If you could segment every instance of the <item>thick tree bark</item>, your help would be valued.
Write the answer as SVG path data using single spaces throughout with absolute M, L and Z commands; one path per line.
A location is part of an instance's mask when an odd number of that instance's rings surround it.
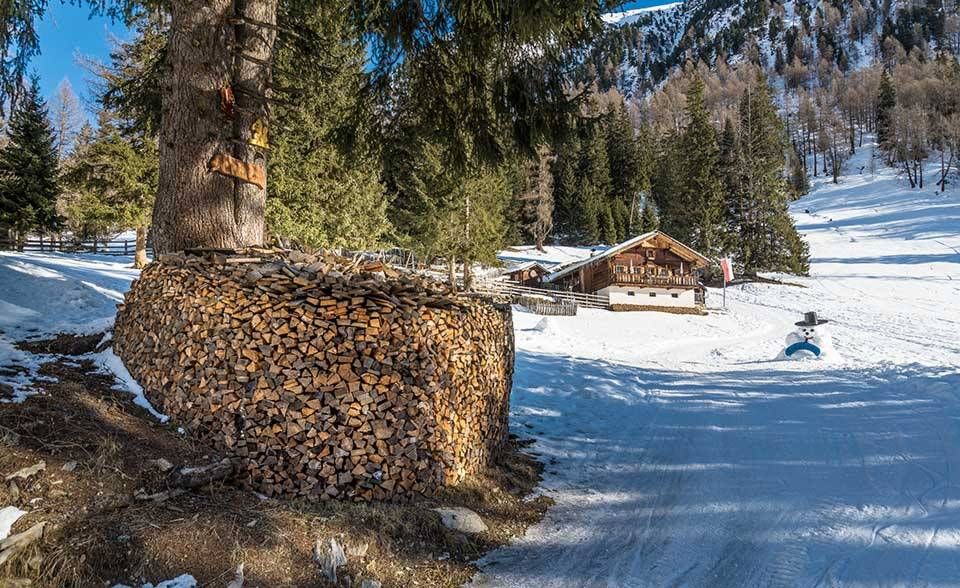
M 263 243 L 264 237 L 264 204 L 266 191 L 255 185 L 209 170 L 210 161 L 217 153 L 229 155 L 248 163 L 266 166 L 264 150 L 250 145 L 251 125 L 258 119 L 267 122 L 267 104 L 275 31 L 271 26 L 276 22 L 277 0 L 174 0 L 171 7 L 171 30 L 167 54 L 168 73 L 162 92 L 162 119 L 160 133 L 160 177 L 153 218 L 154 248 L 159 253 L 194 247 L 232 248 Z M 220 108 L 220 89 L 230 86 L 237 99 L 233 121 Z
M 465 258 L 463 261 L 463 289 L 468 292 L 472 290 L 472 276 L 471 261 Z
M 447 258 L 448 268 L 448 282 L 452 291 L 455 292 L 457 291 L 456 269 L 456 261 L 455 257 L 451 255 Z
M 146 266 L 148 262 L 146 251 L 146 245 L 147 227 L 143 226 L 137 226 L 136 231 L 135 251 L 134 260 L 134 267 L 140 269 Z

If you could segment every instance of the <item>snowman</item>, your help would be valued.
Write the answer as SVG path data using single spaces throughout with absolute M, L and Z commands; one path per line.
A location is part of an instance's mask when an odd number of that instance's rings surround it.
M 785 359 L 822 358 L 829 356 L 833 353 L 832 339 L 826 325 L 828 321 L 824 319 L 819 319 L 816 312 L 805 312 L 803 321 L 796 322 L 797 329 L 786 337 L 786 348 L 781 352 L 781 357 Z

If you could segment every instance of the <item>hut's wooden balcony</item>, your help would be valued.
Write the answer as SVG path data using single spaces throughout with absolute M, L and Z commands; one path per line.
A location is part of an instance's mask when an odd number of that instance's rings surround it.
M 647 275 L 639 273 L 614 273 L 610 276 L 612 279 L 612 283 L 622 286 L 631 285 L 663 287 L 696 287 L 699 283 L 698 277 L 693 275 L 677 276 L 659 276 Z

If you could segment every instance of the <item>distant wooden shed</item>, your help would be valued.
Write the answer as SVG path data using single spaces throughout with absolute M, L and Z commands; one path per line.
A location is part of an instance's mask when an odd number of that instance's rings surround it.
M 508 267 L 503 274 L 506 278 L 521 285 L 533 287 L 540 286 L 543 281 L 543 277 L 549 273 L 549 268 L 541 263 L 534 261 L 530 261 L 514 266 Z

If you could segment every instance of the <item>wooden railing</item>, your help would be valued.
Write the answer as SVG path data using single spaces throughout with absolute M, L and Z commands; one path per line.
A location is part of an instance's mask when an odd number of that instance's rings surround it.
M 28 239 L 21 242 L 8 239 L 0 239 L 0 250 L 17 250 L 27 252 L 57 252 L 94 253 L 102 255 L 133 256 L 136 249 L 136 240 L 111 241 L 96 241 L 92 240 L 80 241 L 64 240 L 60 241 L 49 239 Z M 147 256 L 153 257 L 152 248 L 147 247 Z
M 475 292 L 486 294 L 501 295 L 513 297 L 528 296 L 539 296 L 560 301 L 568 301 L 576 303 L 578 307 L 595 308 L 605 309 L 609 307 L 609 297 L 604 295 L 579 293 L 522 286 L 515 282 L 505 281 L 484 280 L 474 282 L 471 287 Z
M 613 273 L 613 281 L 618 284 L 657 286 L 681 286 L 694 287 L 698 285 L 700 280 L 695 276 L 656 276 L 633 273 Z

